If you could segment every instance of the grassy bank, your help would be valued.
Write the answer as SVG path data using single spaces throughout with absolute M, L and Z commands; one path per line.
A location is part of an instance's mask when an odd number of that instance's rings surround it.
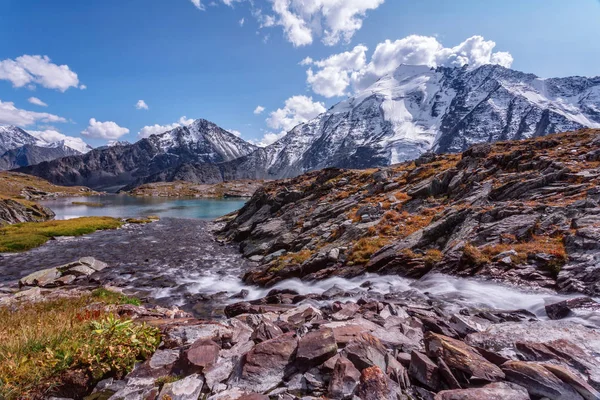
M 0 252 L 16 252 L 25 251 L 42 245 L 53 237 L 68 236 L 79 236 L 92 233 L 99 230 L 114 229 L 120 227 L 123 223 L 118 219 L 107 217 L 86 217 L 69 220 L 52 221 L 42 222 L 33 222 L 17 224 L 0 227 Z
M 89 295 L 78 298 L 23 305 L 17 309 L 0 308 L 0 384 L 0 399 L 40 398 L 52 394 L 59 394 L 64 397 L 79 397 L 85 394 L 95 382 L 107 376 L 121 377 L 132 369 L 136 361 L 146 359 L 154 352 L 160 341 L 159 333 L 156 329 L 117 318 L 94 304 L 136 304 L 137 300 L 101 289 Z

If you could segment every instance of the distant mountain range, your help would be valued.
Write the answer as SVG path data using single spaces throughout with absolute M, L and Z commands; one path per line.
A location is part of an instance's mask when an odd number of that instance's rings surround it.
M 459 152 L 476 143 L 527 138 L 588 127 L 600 128 L 600 77 L 592 78 L 578 77 L 546 79 L 494 65 L 485 65 L 475 69 L 416 66 L 403 65 L 362 92 L 336 105 L 314 119 L 297 126 L 277 142 L 264 148 L 258 148 L 205 120 L 197 120 L 191 125 L 145 139 L 131 145 L 122 145 L 96 150 L 84 155 L 73 156 L 25 168 L 20 171 L 43 177 L 55 183 L 70 185 L 86 185 L 96 189 L 113 190 L 125 186 L 129 187 L 148 182 L 180 180 L 209 183 L 235 179 L 275 179 L 295 176 L 308 171 L 327 167 L 360 168 L 384 166 L 416 158 L 426 151 L 445 152 Z
M 132 144 L 121 144 L 100 148 L 83 155 L 67 157 L 18 170 L 35 175 L 62 185 L 85 185 L 99 190 L 116 191 L 124 187 L 136 186 L 142 183 L 168 180 L 185 180 L 188 176 L 185 172 L 186 165 L 203 165 L 209 167 L 201 177 L 196 173 L 188 178 L 198 182 L 215 183 L 221 182 L 222 178 L 217 165 L 240 158 L 255 151 L 257 147 L 239 138 L 227 131 L 208 121 L 202 119 L 194 121 L 191 125 L 177 128 L 159 135 L 155 135 Z
M 59 141 L 47 141 L 40 137 L 37 137 L 15 126 L 0 126 L 0 170 L 7 170 L 36 164 L 67 156 L 81 155 L 93 149 L 89 146 L 80 139 L 67 137 Z

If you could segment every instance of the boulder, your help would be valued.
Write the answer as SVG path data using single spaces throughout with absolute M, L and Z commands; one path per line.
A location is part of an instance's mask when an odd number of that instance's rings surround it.
M 203 379 L 200 375 L 194 374 L 175 382 L 165 384 L 162 389 L 159 395 L 158 399 L 183 400 L 197 400 L 200 396 L 204 383 Z
M 583 400 L 583 397 L 572 387 L 562 381 L 541 365 L 532 362 L 510 361 L 502 365 L 502 369 L 506 375 L 506 379 L 527 389 L 531 396 L 546 397 L 551 400 Z
M 470 380 L 493 382 L 505 379 L 504 374 L 501 369 L 487 360 L 478 353 L 475 349 L 461 341 L 430 332 L 427 332 L 424 338 L 428 356 L 442 358 L 449 368 L 465 372 Z
M 568 317 L 572 313 L 578 311 L 591 312 L 593 311 L 600 312 L 600 303 L 599 303 L 588 297 L 578 297 L 547 305 L 544 307 L 549 318 L 553 320 L 559 320 Z
M 252 334 L 251 339 L 257 343 L 272 339 L 279 336 L 283 334 L 283 330 L 271 322 L 263 320 L 261 321 Z
M 481 388 L 477 388 L 456 390 L 448 390 L 439 392 L 434 399 L 437 400 L 516 400 L 530 400 L 530 397 L 526 389 L 518 385 L 502 382 L 495 382 Z
M 48 287 L 52 287 L 57 286 L 56 282 L 62 275 L 58 268 L 49 268 L 51 269 L 46 269 L 35 272 L 23 278 L 19 282 L 19 286 L 31 286 Z
M 281 383 L 289 368 L 298 345 L 297 339 L 291 334 L 286 334 L 273 339 L 257 344 L 244 358 L 241 373 L 239 377 L 239 381 L 232 384 L 243 389 L 261 393 L 277 387 Z
M 193 343 L 190 349 L 186 351 L 186 356 L 189 363 L 201 369 L 204 369 L 216 363 L 221 349 L 218 344 L 211 340 L 206 340 L 202 339 Z
M 299 340 L 298 348 L 296 357 L 297 363 L 302 370 L 307 370 L 323 363 L 336 354 L 338 349 L 336 341 L 332 329 L 324 328 L 317 331 L 310 332 Z
M 347 345 L 344 350 L 345 356 L 354 364 L 357 369 L 361 370 L 375 366 L 379 367 L 382 370 L 386 370 L 386 350 L 379 340 L 367 333 L 364 333 Z
M 391 399 L 390 394 L 390 390 L 387 377 L 383 371 L 378 366 L 373 366 L 362 371 L 360 378 L 360 382 L 356 390 L 357 396 L 362 400 L 380 400 Z
M 435 391 L 437 390 L 440 384 L 439 369 L 435 363 L 425 355 L 414 350 L 411 354 L 411 360 L 409 370 L 409 375 L 426 388 Z
M 361 375 L 360 371 L 356 369 L 351 361 L 344 357 L 339 357 L 334 367 L 331 377 L 328 392 L 330 399 L 344 399 L 352 395 L 360 379 Z
M 573 372 L 567 368 L 554 364 L 544 363 L 546 364 L 540 364 L 558 378 L 571 386 L 586 400 L 600 400 L 600 392 L 599 392 Z

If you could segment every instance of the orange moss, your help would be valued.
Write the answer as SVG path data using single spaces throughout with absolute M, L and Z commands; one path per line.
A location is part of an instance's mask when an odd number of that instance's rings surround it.
M 348 258 L 348 261 L 357 264 L 366 264 L 374 254 L 390 243 L 389 239 L 376 237 L 374 238 L 363 238 L 355 243 Z

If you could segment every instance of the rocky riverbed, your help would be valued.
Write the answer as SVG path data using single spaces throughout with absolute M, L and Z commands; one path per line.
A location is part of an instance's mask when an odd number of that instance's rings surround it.
M 128 293 L 158 304 L 179 305 L 199 315 L 210 316 L 213 310 L 208 296 L 240 286 L 238 276 L 248 270 L 250 263 L 242 258 L 235 246 L 219 243 L 210 233 L 213 225 L 210 221 L 166 218 L 149 224 L 127 224 L 123 228 L 109 232 L 103 231 L 76 238 L 59 238 L 31 251 L 15 254 L 0 254 L 0 288 L 6 292 L 17 286 L 20 279 L 35 271 L 66 264 L 84 257 L 90 256 L 107 263 L 112 267 L 93 276 L 95 282 L 125 289 Z

